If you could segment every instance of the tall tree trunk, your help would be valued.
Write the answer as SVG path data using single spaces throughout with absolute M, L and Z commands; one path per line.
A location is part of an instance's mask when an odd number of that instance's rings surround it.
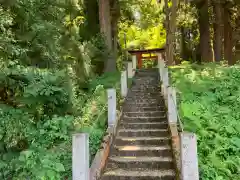
M 105 64 L 105 72 L 112 72 L 116 71 L 116 61 L 113 57 L 112 52 L 113 48 L 112 33 L 111 17 L 110 8 L 110 1 L 108 0 L 99 0 L 99 9 L 100 27 L 101 33 L 102 33 L 105 39 L 105 42 L 109 52 L 109 56 Z
M 231 65 L 235 64 L 235 62 L 233 58 L 233 51 L 232 53 L 233 45 L 233 37 L 232 39 L 233 34 L 233 30 L 230 22 L 231 18 L 231 15 L 228 8 L 224 8 L 224 59 L 227 60 L 229 65 Z
M 235 45 L 235 58 L 234 56 L 235 61 L 239 61 L 240 59 L 240 14 L 236 20 L 236 24 L 235 22 L 236 26 L 236 28 L 234 33 Z
M 169 65 L 173 65 L 175 62 L 175 39 L 176 25 L 176 21 L 178 5 L 178 0 L 172 0 L 172 7 L 170 9 L 170 13 L 167 15 L 171 15 L 169 17 L 168 23 L 167 40 L 167 49 L 168 49 L 166 53 L 167 57 L 167 64 Z
M 235 48 L 235 55 L 234 60 L 235 62 L 240 60 L 240 41 L 239 39 L 236 43 Z M 240 33 L 240 32 L 239 31 L 239 33 Z
M 118 0 L 111 0 L 111 16 L 112 34 L 113 47 L 112 51 L 115 64 L 115 68 L 116 67 L 116 63 L 118 55 L 118 22 L 120 15 L 120 6 Z
M 181 27 L 181 58 L 184 60 L 188 60 L 189 58 L 189 53 L 186 41 L 187 41 L 189 40 L 187 34 L 186 28 L 185 27 Z
M 165 53 L 165 61 L 167 61 L 169 54 L 169 36 L 168 38 L 169 34 L 169 13 L 168 0 L 164 0 L 164 6 L 166 19 L 165 20 L 166 37 Z
M 112 49 L 113 58 L 115 63 L 114 67 L 115 65 L 115 69 L 117 67 L 116 60 L 117 62 L 118 52 L 118 40 L 117 42 L 118 35 L 117 37 L 118 32 L 117 21 L 114 21 L 112 27 L 113 25 L 113 51 Z
M 222 41 L 223 37 L 222 32 L 223 32 L 222 27 L 222 4 L 221 6 L 220 2 L 216 2 L 213 7 L 215 20 L 214 23 L 214 45 L 213 43 L 214 49 L 214 57 L 216 62 L 218 62 L 222 60 Z
M 209 16 L 208 9 L 208 0 L 203 0 L 199 6 L 198 7 L 199 17 L 199 21 L 200 37 L 200 41 L 201 57 L 201 61 L 204 62 L 208 62 L 212 61 L 213 57 L 212 56 L 212 52 L 210 34 Z
M 89 39 L 93 36 L 100 32 L 99 23 L 99 12 L 98 1 L 96 0 L 84 0 L 84 9 L 86 17 L 86 25 L 87 33 L 85 33 L 88 39 Z

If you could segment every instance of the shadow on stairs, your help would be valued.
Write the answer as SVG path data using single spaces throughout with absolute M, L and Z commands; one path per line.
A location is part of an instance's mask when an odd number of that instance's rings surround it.
M 111 146 L 110 153 L 102 173 L 101 180 L 175 180 L 176 176 L 172 150 L 170 133 L 168 129 L 167 112 L 165 106 L 164 100 L 160 92 L 161 90 L 159 86 L 159 76 L 158 69 L 148 69 L 150 70 L 143 69 L 136 72 L 133 85 L 129 91 L 123 106 L 123 113 L 118 125 L 115 138 Z

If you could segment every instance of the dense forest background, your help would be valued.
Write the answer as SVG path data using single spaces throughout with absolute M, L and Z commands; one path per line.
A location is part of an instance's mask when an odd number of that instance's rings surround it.
M 0 0 L 0 145 L 0 178 L 4 180 L 40 179 L 71 179 L 71 133 L 76 132 L 90 132 L 90 141 L 91 155 L 94 156 L 100 144 L 106 128 L 106 88 L 113 87 L 119 89 L 119 72 L 124 66 L 124 62 L 131 58 L 126 54 L 126 49 L 166 48 L 166 60 L 169 65 L 179 64 L 184 61 L 201 64 L 208 62 L 215 62 L 221 65 L 234 65 L 240 58 L 240 33 L 239 29 L 240 17 L 239 2 L 230 0 L 199 0 L 193 1 L 161 0 L 28 0 Z M 209 102 L 214 99 L 218 106 L 227 105 L 224 110 L 230 115 L 230 104 L 223 103 L 223 96 L 231 96 L 238 100 L 237 89 L 238 79 L 240 75 L 237 66 L 231 67 L 227 70 L 220 68 L 224 78 L 225 85 L 218 79 L 215 90 L 208 89 L 210 82 L 215 83 L 215 79 L 208 79 L 204 81 L 203 75 L 199 71 L 211 74 L 218 73 L 212 66 L 205 69 L 190 65 L 185 71 L 172 71 L 176 84 L 188 84 L 178 88 L 187 93 L 189 99 L 183 98 L 181 108 L 183 108 L 182 115 L 188 128 L 197 126 L 196 131 L 204 129 L 203 134 L 198 134 L 203 142 L 207 139 L 215 137 L 219 138 L 218 152 L 208 155 L 216 147 L 212 144 L 200 143 L 200 154 L 201 174 L 203 179 L 225 180 L 226 177 L 237 178 L 239 164 L 239 130 L 236 129 L 238 114 L 231 111 L 231 122 L 223 125 L 228 127 L 227 133 L 217 132 L 216 127 L 206 130 L 213 116 L 210 112 L 204 117 L 201 126 L 188 110 L 192 105 L 192 101 L 199 98 L 207 92 L 217 91 L 220 85 L 226 88 L 211 98 L 204 97 L 203 102 Z M 193 83 L 196 89 L 191 92 L 186 91 Z M 195 92 L 200 87 L 204 87 L 201 93 Z M 195 108 L 196 113 L 202 112 L 199 104 L 199 109 Z M 222 146 L 223 142 L 229 142 L 228 147 Z M 119 90 L 117 99 L 120 103 Z M 194 119 L 195 125 L 190 125 Z M 218 118 L 222 117 L 219 111 Z

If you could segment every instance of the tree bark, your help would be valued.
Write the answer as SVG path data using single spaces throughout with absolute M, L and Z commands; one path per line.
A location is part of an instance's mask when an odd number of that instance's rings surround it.
M 222 41 L 223 37 L 222 32 L 223 32 L 222 27 L 222 13 L 221 15 L 222 9 L 222 5 L 218 2 L 216 2 L 213 7 L 215 20 L 213 25 L 214 29 L 214 44 L 213 42 L 214 50 L 214 57 L 216 62 L 220 62 L 222 59 Z
M 112 40 L 113 46 L 112 51 L 115 64 L 115 68 L 117 66 L 116 63 L 118 55 L 118 22 L 120 15 L 120 6 L 118 0 L 111 0 L 111 15 L 112 19 L 111 17 L 112 33 Z
M 224 59 L 227 60 L 229 65 L 231 65 L 235 64 L 235 62 L 233 58 L 233 51 L 232 53 L 233 45 L 233 37 L 232 39 L 233 33 L 233 29 L 230 22 L 231 18 L 231 15 L 228 8 L 224 8 Z
M 178 0 L 172 0 L 172 7 L 170 9 L 170 14 L 166 13 L 166 19 L 169 15 L 169 21 L 167 18 L 166 22 L 167 21 L 168 28 L 167 33 L 167 49 L 166 53 L 167 57 L 167 65 L 173 65 L 175 62 L 175 39 L 176 25 L 176 21 L 178 5 Z M 166 0 L 165 3 L 169 2 Z M 165 8 L 167 7 L 165 4 Z
M 113 57 L 112 52 L 113 48 L 112 33 L 111 17 L 110 6 L 110 1 L 108 0 L 99 0 L 99 10 L 100 30 L 104 37 L 106 46 L 107 46 L 109 54 L 109 56 L 105 64 L 105 72 L 112 72 L 116 71 L 116 61 Z
M 189 52 L 186 41 L 189 41 L 187 34 L 186 28 L 185 27 L 181 27 L 181 56 L 183 60 L 188 60 L 190 56 L 189 57 Z
M 213 58 L 210 38 L 210 28 L 209 21 L 208 4 L 208 0 L 203 0 L 198 7 L 199 18 L 199 22 L 200 40 L 201 60 L 203 62 L 211 62 Z
M 165 18 L 165 23 L 166 37 L 165 52 L 165 61 L 167 61 L 169 54 L 169 36 L 168 38 L 169 34 L 169 11 L 168 4 L 168 0 L 164 0 L 164 5 L 166 20 Z
M 238 18 L 236 20 L 235 26 L 236 26 L 234 34 L 235 44 L 234 42 L 235 46 L 235 55 L 234 57 L 235 61 L 239 61 L 240 59 L 240 16 L 238 16 Z
M 84 9 L 86 17 L 86 23 L 87 33 L 84 34 L 88 37 L 86 38 L 90 39 L 93 36 L 100 32 L 99 23 L 99 12 L 98 1 L 96 0 L 84 0 Z

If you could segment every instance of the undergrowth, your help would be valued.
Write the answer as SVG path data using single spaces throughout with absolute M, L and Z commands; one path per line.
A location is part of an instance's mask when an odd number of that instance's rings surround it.
M 106 89 L 112 87 L 117 89 L 118 100 L 120 100 L 119 91 L 119 81 L 120 77 L 119 73 L 109 74 L 105 74 L 102 76 L 93 78 L 87 82 L 85 90 L 78 88 L 78 84 L 70 77 L 66 71 L 53 71 L 35 68 L 17 67 L 12 68 L 2 68 L 0 74 L 0 171 L 0 179 L 7 180 L 24 180 L 28 179 L 41 180 L 72 179 L 71 174 L 72 162 L 71 158 L 72 148 L 71 141 L 72 133 L 81 132 L 88 132 L 90 136 L 90 144 L 91 162 L 99 147 L 106 129 L 107 109 L 107 100 Z
M 196 133 L 198 138 L 198 153 L 200 172 L 200 176 L 202 180 L 238 180 L 240 176 L 240 156 L 240 128 L 239 124 L 240 112 L 240 66 L 236 65 L 232 67 L 228 67 L 223 65 L 209 64 L 200 66 L 195 64 L 191 65 L 186 64 L 174 67 L 171 70 L 172 83 L 177 87 L 179 95 L 178 103 L 180 111 L 180 115 L 184 124 L 184 130 Z

